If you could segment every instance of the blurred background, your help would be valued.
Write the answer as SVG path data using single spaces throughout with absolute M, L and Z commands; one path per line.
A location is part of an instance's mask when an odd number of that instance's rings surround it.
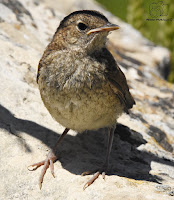
M 168 77 L 168 81 L 174 83 L 174 0 L 137 0 L 139 1 L 131 0 L 96 0 L 100 3 L 107 9 L 120 18 L 124 21 L 127 22 L 142 33 L 142 35 L 150 40 L 156 44 L 166 47 L 170 50 L 171 54 L 171 58 L 170 73 Z

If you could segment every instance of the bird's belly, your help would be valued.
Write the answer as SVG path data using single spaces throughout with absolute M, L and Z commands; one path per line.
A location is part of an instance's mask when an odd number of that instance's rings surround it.
M 117 119 L 123 110 L 119 100 L 116 96 L 111 89 L 106 87 L 106 90 L 100 89 L 92 90 L 88 89 L 84 89 L 80 91 L 72 92 L 70 91 L 66 93 L 62 92 L 57 93 L 52 91 L 52 94 L 48 94 L 41 91 L 41 95 L 44 103 L 50 113 L 55 120 L 65 127 L 71 129 L 81 132 L 85 130 L 95 130 L 103 127 L 107 127 L 111 126 L 115 124 Z

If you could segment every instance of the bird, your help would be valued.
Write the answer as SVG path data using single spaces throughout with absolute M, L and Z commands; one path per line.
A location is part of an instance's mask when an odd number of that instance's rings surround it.
M 109 156 L 111 151 L 117 120 L 123 112 L 128 113 L 135 103 L 134 99 L 129 90 L 126 78 L 112 55 L 107 48 L 106 44 L 108 34 L 112 31 L 119 29 L 119 26 L 111 23 L 103 14 L 98 11 L 92 10 L 79 10 L 71 13 L 64 18 L 60 23 L 51 41 L 46 48 L 39 62 L 37 76 L 37 81 L 39 88 L 41 97 L 44 104 L 53 118 L 60 124 L 65 127 L 65 129 L 55 145 L 48 154 L 46 159 L 40 162 L 30 165 L 30 170 L 34 170 L 43 165 L 42 171 L 39 180 L 39 185 L 41 189 L 45 173 L 49 167 L 54 178 L 54 163 L 57 159 L 56 150 L 63 139 L 70 129 L 77 131 L 79 134 L 87 130 L 97 130 L 101 128 L 107 128 L 108 132 L 108 140 L 105 160 L 103 166 L 95 172 L 91 179 L 88 180 L 82 189 L 85 189 L 93 183 L 100 175 L 104 178 L 109 164 Z

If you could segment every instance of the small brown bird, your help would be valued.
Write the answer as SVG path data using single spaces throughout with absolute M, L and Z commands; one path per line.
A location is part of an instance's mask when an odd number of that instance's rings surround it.
M 56 159 L 55 151 L 61 141 L 70 129 L 80 132 L 87 130 L 94 130 L 105 127 L 108 127 L 108 144 L 106 158 L 104 164 L 85 185 L 84 189 L 94 182 L 98 177 L 101 172 L 104 178 L 108 166 L 109 160 L 117 118 L 125 111 L 126 112 L 132 107 L 135 102 L 129 91 L 126 79 L 113 57 L 106 47 L 106 41 L 108 33 L 119 28 L 117 25 L 111 24 L 105 16 L 97 11 L 87 10 L 80 10 L 70 14 L 62 20 L 51 41 L 47 47 L 39 63 L 37 78 L 37 81 L 39 86 L 41 97 L 46 107 L 54 119 L 66 128 L 54 147 L 49 153 L 46 160 L 31 165 L 32 170 L 44 165 L 39 181 L 40 189 L 44 175 L 49 166 L 54 177 L 54 168 L 53 163 Z

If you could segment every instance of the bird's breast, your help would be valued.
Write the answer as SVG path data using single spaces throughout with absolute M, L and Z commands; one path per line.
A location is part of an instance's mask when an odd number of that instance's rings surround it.
M 104 127 L 110 126 L 116 123 L 116 120 L 121 113 L 123 109 L 118 98 L 114 93 L 105 77 L 105 63 L 100 63 L 93 59 L 88 57 L 80 58 L 71 55 L 71 56 L 71 58 L 66 58 L 70 55 L 67 55 L 65 59 L 65 55 L 60 55 L 52 62 L 41 70 L 39 79 L 38 83 L 42 99 L 45 105 L 50 113 L 59 123 L 68 128 L 79 131 L 92 130 Z

